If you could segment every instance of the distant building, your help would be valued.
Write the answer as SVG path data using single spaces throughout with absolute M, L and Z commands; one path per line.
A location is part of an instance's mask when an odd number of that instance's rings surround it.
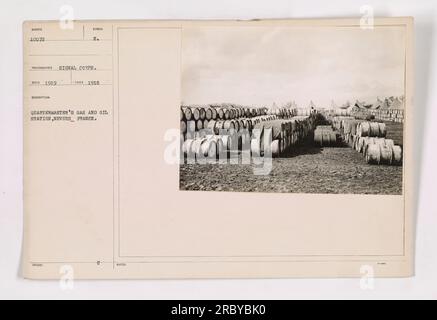
M 373 110 L 379 110 L 382 106 L 384 102 L 385 101 L 381 100 L 378 96 L 376 100 L 376 101 L 372 103 L 370 108 Z
M 361 109 L 359 107 L 354 104 L 352 104 L 347 107 L 346 108 L 348 114 L 355 113 L 353 112 L 357 112 Z

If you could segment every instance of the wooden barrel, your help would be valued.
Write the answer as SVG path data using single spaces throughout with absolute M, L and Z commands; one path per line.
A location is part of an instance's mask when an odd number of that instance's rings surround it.
M 402 163 L 402 149 L 400 146 L 396 145 L 394 145 L 393 147 L 392 145 L 392 150 L 393 154 L 392 159 L 392 164 L 395 165 L 401 165 Z
M 247 119 L 241 119 L 240 122 L 240 126 L 244 128 L 245 129 L 249 129 L 249 120 Z
M 271 143 L 274 139 L 272 138 L 273 132 L 273 128 L 271 127 L 271 123 L 266 123 L 264 124 L 263 133 L 261 139 L 261 155 L 267 156 L 270 152 Z
M 240 129 L 240 121 L 238 120 L 233 120 L 233 123 L 236 131 L 238 132 Z
M 216 150 L 217 154 L 215 155 L 219 156 L 222 152 L 227 151 L 227 149 L 225 150 L 223 141 L 221 137 L 219 136 L 213 135 L 215 136 L 210 136 L 209 139 L 213 140 L 216 144 Z
M 336 146 L 337 144 L 337 135 L 335 131 L 332 131 L 331 134 L 331 139 L 330 141 L 332 146 Z
M 192 149 L 192 145 L 194 141 L 193 139 L 188 139 L 186 140 L 185 140 L 182 146 L 182 150 L 185 155 L 189 154 L 190 153 Z
M 251 132 L 252 132 L 254 125 L 253 121 L 250 119 L 248 119 L 247 122 L 247 127 L 250 133 Z
M 389 146 L 393 148 L 395 145 L 393 140 L 391 139 L 384 139 L 384 141 L 385 145 Z
M 200 119 L 200 112 L 198 108 L 194 107 L 192 108 L 191 109 L 192 115 L 192 119 L 196 121 Z
M 295 132 L 297 130 L 297 126 L 298 124 L 296 120 L 294 119 L 292 119 L 291 122 L 291 128 L 292 132 Z
M 379 136 L 382 137 L 386 137 L 387 130 L 386 128 L 386 124 L 384 123 L 379 123 Z
M 392 162 L 393 154 L 392 147 L 384 145 L 380 145 L 380 165 L 381 163 L 386 164 L 391 164 Z
M 323 130 L 322 131 L 322 146 L 327 146 L 331 145 L 331 132 L 326 130 L 327 131 Z
M 366 155 L 368 146 L 371 144 L 375 144 L 376 141 L 374 140 L 377 138 L 369 137 L 364 137 L 363 148 L 363 154 Z
M 208 127 L 209 121 L 205 119 L 203 122 L 203 129 L 207 129 Z
M 375 122 L 368 122 L 369 124 L 369 136 L 372 137 L 379 137 L 380 135 L 379 127 L 379 123 Z
M 314 142 L 317 146 L 318 145 L 322 146 L 323 144 L 322 130 L 315 130 L 314 133 Z
M 352 123 L 353 122 L 344 120 L 343 119 L 341 127 L 343 131 L 344 134 L 349 134 L 351 133 L 351 129 Z
M 373 143 L 383 146 L 387 145 L 386 144 L 386 140 L 385 138 L 373 137 L 372 136 Z
M 356 121 L 352 121 L 348 123 L 350 123 L 350 132 L 352 135 L 356 135 L 358 122 Z
M 376 144 L 372 144 L 368 146 L 368 147 L 365 159 L 368 164 L 379 164 L 380 162 L 380 146 Z
M 357 134 L 362 137 L 364 137 L 369 136 L 370 128 L 370 123 L 368 122 L 360 122 L 357 128 Z
M 288 135 L 289 129 L 289 122 L 287 121 L 283 121 L 281 125 L 282 132 L 282 136 L 285 137 Z
M 200 119 L 196 121 L 196 128 L 198 131 L 203 129 L 203 120 Z
M 187 132 L 190 132 L 191 133 L 195 131 L 196 129 L 196 121 L 190 120 L 192 121 L 187 121 L 186 126 L 187 124 Z
M 291 133 L 292 127 L 291 121 L 286 121 L 285 124 L 286 124 L 286 128 L 287 134 Z
M 219 135 L 221 130 L 225 127 L 222 126 L 224 125 L 224 121 L 220 120 L 218 121 L 216 121 L 215 124 L 214 129 L 214 133 L 217 135 Z
M 224 115 L 223 119 L 228 120 L 230 119 L 230 113 L 229 109 L 224 109 L 223 111 Z
M 271 141 L 271 148 L 272 156 L 275 157 L 279 157 L 280 155 L 280 148 L 281 150 L 280 144 L 280 140 L 278 139 Z
M 185 134 L 187 131 L 187 125 L 185 121 L 180 121 L 180 129 L 183 134 Z
M 211 120 L 212 118 L 212 108 L 209 107 L 205 109 L 205 119 L 207 120 Z
M 347 134 L 346 137 L 346 143 L 351 147 L 353 147 L 354 135 L 350 134 Z
M 216 108 L 211 108 L 211 115 L 212 113 L 211 119 L 216 120 L 217 118 L 218 117 Z
M 357 141 L 357 145 L 356 150 L 359 152 L 363 152 L 364 143 L 365 139 L 365 137 L 358 137 Z
M 230 109 L 229 111 L 229 115 L 230 119 L 235 119 L 237 117 L 236 112 L 236 110 L 234 109 Z
M 212 133 L 215 133 L 215 128 L 216 122 L 215 120 L 212 120 L 208 121 L 207 129 L 208 127 L 209 131 L 210 129 Z
M 357 150 L 357 147 L 358 135 L 353 135 L 352 138 L 352 148 L 355 150 Z
M 199 116 L 200 120 L 203 120 L 201 121 L 205 120 L 206 117 L 206 113 L 205 108 L 201 107 L 198 108 L 199 112 Z
M 191 108 L 187 107 L 183 107 L 182 109 L 184 113 L 184 116 L 187 121 L 190 121 L 192 118 L 192 113 Z
M 240 119 L 239 121 L 238 119 L 239 123 L 240 130 L 245 129 L 247 129 L 247 119 L 245 122 L 245 119 Z
M 203 139 L 200 149 L 201 152 L 204 157 L 212 158 L 216 158 L 217 154 L 217 149 L 216 142 L 212 139 Z
M 217 113 L 218 118 L 222 120 L 224 119 L 224 108 L 218 108 Z
M 225 120 L 227 121 L 224 121 L 223 128 L 228 130 L 233 129 L 235 129 L 235 125 L 233 121 L 229 120 Z
M 240 116 L 240 109 L 237 107 L 236 107 L 232 110 L 234 110 L 234 119 L 239 118 Z
M 359 122 L 360 121 L 354 120 L 348 120 L 350 121 L 346 121 L 344 125 L 344 133 L 349 133 L 353 135 L 355 135 L 357 131 L 357 126 Z

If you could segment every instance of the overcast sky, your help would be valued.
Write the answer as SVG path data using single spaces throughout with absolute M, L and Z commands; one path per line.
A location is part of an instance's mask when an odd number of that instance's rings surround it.
M 304 28 L 290 27 L 231 27 L 193 28 L 183 30 L 182 55 L 182 101 L 186 104 L 204 104 L 218 102 L 228 102 L 240 104 L 270 105 L 275 101 L 278 105 L 294 99 L 299 106 L 307 107 L 311 98 L 319 108 L 330 106 L 332 98 L 339 105 L 347 101 L 364 100 L 371 102 L 378 97 L 404 95 L 404 87 L 405 33 L 403 27 L 389 26 L 366 30 L 349 27 L 332 27 L 328 28 L 308 27 Z

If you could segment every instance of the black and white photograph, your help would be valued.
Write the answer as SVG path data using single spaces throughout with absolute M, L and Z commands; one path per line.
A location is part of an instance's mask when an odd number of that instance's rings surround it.
M 241 316 L 270 319 L 295 311 L 293 300 L 435 300 L 437 296 L 437 203 L 436 198 L 437 164 L 437 90 L 437 0 L 332 0 L 223 1 L 201 0 L 24 1 L 2 0 L 0 5 L 2 49 L 0 109 L 0 197 L 0 300 L 139 300 L 149 302 L 142 312 L 156 319 L 233 318 Z
M 406 37 L 405 28 L 396 25 L 367 27 L 354 26 L 303 27 L 265 26 L 230 28 L 225 26 L 185 28 L 182 34 L 182 67 L 180 120 L 181 140 L 180 190 L 247 192 L 334 194 L 368 194 L 399 195 L 403 193 L 403 144 L 405 111 Z

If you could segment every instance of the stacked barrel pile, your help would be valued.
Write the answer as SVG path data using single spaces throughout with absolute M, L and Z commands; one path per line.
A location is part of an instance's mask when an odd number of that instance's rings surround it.
M 231 105 L 210 105 L 206 106 L 181 106 L 181 122 L 180 127 L 183 140 L 182 149 L 185 156 L 204 157 L 213 158 L 225 154 L 230 155 L 231 153 L 248 152 L 263 156 L 265 152 L 271 150 L 273 156 L 278 156 L 289 149 L 291 145 L 298 143 L 312 130 L 313 125 L 309 116 L 296 116 L 296 109 L 278 108 L 273 109 L 248 107 Z M 271 133 L 272 143 L 268 146 L 264 146 L 264 141 Z
M 270 155 L 277 157 L 285 153 L 289 152 L 292 147 L 302 143 L 314 129 L 315 123 L 313 116 L 296 116 L 292 119 L 279 119 L 261 122 L 255 125 L 252 135 L 250 147 L 252 154 L 260 156 Z M 265 143 L 270 141 L 271 141 L 270 146 Z
M 181 132 L 186 139 L 186 133 L 191 133 L 205 129 L 213 129 L 217 131 L 221 129 L 234 129 L 238 131 L 242 128 L 249 129 L 256 123 L 266 119 L 270 120 L 276 118 L 280 118 L 287 119 L 293 117 L 296 113 L 295 109 L 278 108 L 274 110 L 270 110 L 267 108 L 263 108 L 247 107 L 231 105 L 210 105 L 206 106 L 182 106 L 180 113 L 180 124 Z
M 330 118 L 330 122 L 331 121 L 334 128 L 339 131 L 343 138 L 344 142 L 346 142 L 349 146 L 353 147 L 354 138 L 356 134 L 356 128 L 357 126 L 361 121 L 349 116 L 337 116 Z
M 367 163 L 372 164 L 402 165 L 402 147 L 398 145 L 395 145 L 394 140 L 386 138 L 387 131 L 386 124 L 382 122 L 378 122 L 362 121 L 353 119 L 333 119 L 333 125 L 338 128 L 343 137 L 344 141 L 348 143 L 355 150 L 363 154 Z
M 229 106 L 224 107 L 220 106 L 182 106 L 181 109 L 180 122 L 181 133 L 185 135 L 188 133 L 192 133 L 204 129 L 213 127 L 230 128 L 235 128 L 239 129 L 240 125 L 247 126 L 251 125 L 249 119 L 265 115 L 267 115 L 267 108 L 249 108 Z M 236 120 L 241 118 L 247 119 L 244 123 Z
M 402 109 L 376 109 L 378 110 L 370 109 L 362 109 L 352 113 L 352 114 L 355 118 L 362 119 L 366 119 L 370 117 L 374 117 L 373 118 L 378 120 L 395 122 L 402 123 L 404 122 L 404 110 Z
M 369 110 L 370 114 L 375 116 L 375 119 L 386 121 L 390 121 L 394 122 L 403 123 L 404 119 L 404 110 L 402 109 L 384 109 L 380 110 Z
M 318 125 L 314 131 L 314 141 L 315 145 L 322 147 L 331 146 L 336 146 L 338 141 L 337 132 L 333 130 L 332 126 L 330 125 Z

